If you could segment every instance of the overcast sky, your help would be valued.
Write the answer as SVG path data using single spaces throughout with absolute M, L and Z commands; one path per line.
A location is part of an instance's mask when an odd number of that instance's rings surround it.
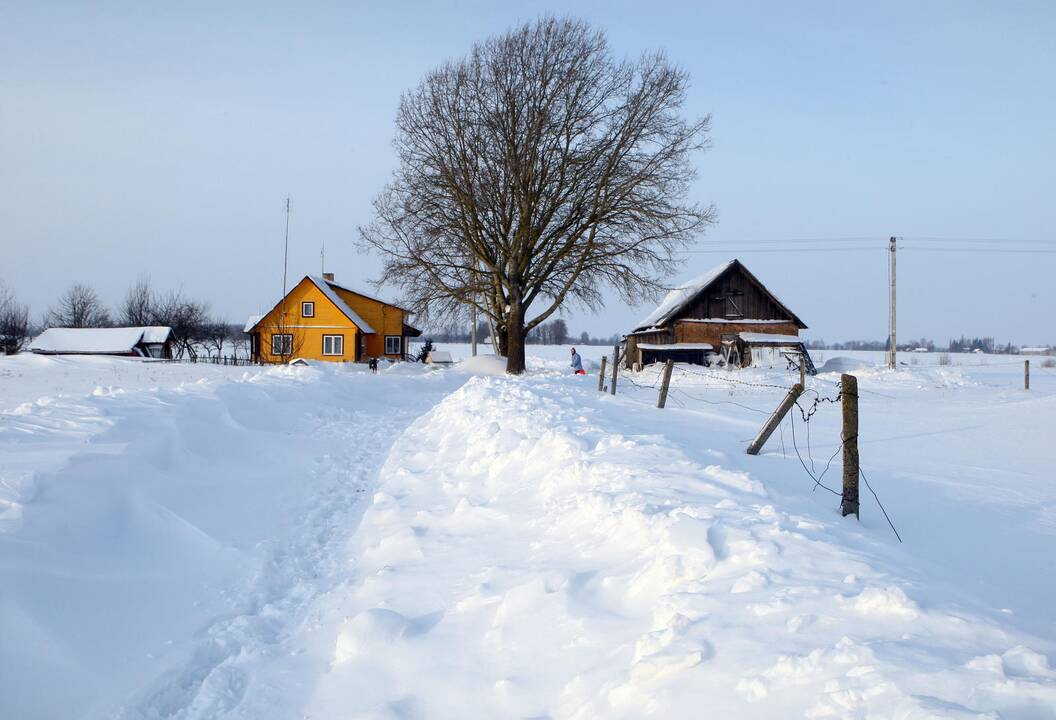
M 700 241 L 705 253 L 690 254 L 681 277 L 692 276 L 729 257 L 738 257 L 804 319 L 815 339 L 881 338 L 887 332 L 887 236 L 906 236 L 898 267 L 900 338 L 984 334 L 1019 343 L 1056 342 L 1056 203 L 1053 198 L 1056 173 L 1056 2 L 765 3 L 639 2 L 482 3 L 162 3 L 0 2 L 0 277 L 39 316 L 71 282 L 88 282 L 115 305 L 139 274 L 163 288 L 181 287 L 233 322 L 274 303 L 282 287 L 283 198 L 292 196 L 290 275 L 319 271 L 321 245 L 326 247 L 327 269 L 353 285 L 376 277 L 378 261 L 355 251 L 356 226 L 370 220 L 370 202 L 393 170 L 392 123 L 400 94 L 445 59 L 464 54 L 473 42 L 546 12 L 574 14 L 602 26 L 620 57 L 660 48 L 692 74 L 689 115 L 713 114 L 712 149 L 699 156 L 694 199 L 717 204 L 721 220 Z M 565 312 L 572 330 L 602 334 L 628 330 L 650 308 L 628 308 L 614 298 L 604 313 Z M 1047 253 L 963 252 L 963 248 L 1048 249 Z M 876 247 L 873 251 L 831 252 L 834 247 Z M 816 238 L 825 242 L 774 244 L 770 241 Z M 759 252 L 763 247 L 803 249 L 796 253 Z

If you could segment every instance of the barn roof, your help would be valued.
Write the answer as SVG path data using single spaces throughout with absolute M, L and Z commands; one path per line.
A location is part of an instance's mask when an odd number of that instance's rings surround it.
M 139 343 L 165 343 L 171 335 L 171 328 L 162 326 L 144 327 L 92 328 L 48 328 L 37 337 L 29 346 L 30 351 L 43 354 L 119 354 L 131 352 Z
M 795 321 L 800 326 L 805 328 L 807 326 L 771 292 L 736 258 L 715 266 L 699 276 L 681 284 L 672 289 L 657 308 L 635 326 L 635 331 L 662 326 L 670 320 L 680 311 L 714 283 L 729 269 L 737 266 L 754 283 Z

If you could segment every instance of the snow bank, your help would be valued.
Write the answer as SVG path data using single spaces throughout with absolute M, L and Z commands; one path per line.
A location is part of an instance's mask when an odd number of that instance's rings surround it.
M 599 396 L 570 393 L 569 379 L 522 381 L 477 377 L 412 426 L 395 445 L 350 550 L 361 578 L 345 596 L 326 605 L 320 616 L 339 623 L 327 671 L 306 709 L 309 716 L 330 716 L 462 718 L 471 706 L 476 716 L 581 718 L 698 717 L 703 701 L 715 717 L 990 717 L 1038 712 L 1054 698 L 1056 679 L 1036 639 L 1004 628 L 990 616 L 973 614 L 923 578 L 898 577 L 847 541 L 858 531 L 834 514 L 809 518 L 781 509 L 750 473 L 695 462 L 661 434 L 625 435 L 620 420 L 628 408 Z
M 828 359 L 818 370 L 818 373 L 852 373 L 856 371 L 875 368 L 875 364 L 862 360 L 843 356 L 839 356 Z
M 471 356 L 466 358 L 454 366 L 455 370 L 461 373 L 474 375 L 497 376 L 505 376 L 507 359 L 500 356 L 480 354 L 476 356 Z

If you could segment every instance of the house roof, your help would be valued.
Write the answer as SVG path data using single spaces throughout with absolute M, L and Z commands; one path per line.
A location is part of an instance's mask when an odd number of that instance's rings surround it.
M 335 288 L 348 292 L 359 295 L 366 298 L 392 307 L 395 307 L 410 314 L 410 310 L 394 303 L 372 295 L 361 290 L 335 281 L 316 277 L 317 280 L 324 282 Z
M 321 277 L 307 274 L 301 282 L 307 279 L 343 314 L 364 333 L 373 334 L 377 332 L 343 300 L 334 288 L 336 287 L 349 292 L 361 293 L 325 280 Z M 249 334 L 261 321 L 265 317 L 281 304 L 282 298 L 269 312 L 263 315 L 254 315 L 249 317 L 242 331 Z M 370 299 L 383 302 L 369 296 L 364 296 Z
M 31 352 L 46 354 L 119 354 L 131 352 L 139 343 L 165 343 L 171 335 L 171 328 L 162 326 L 145 327 L 91 328 L 48 328 L 37 337 L 28 347 Z
M 361 318 L 339 295 L 334 288 L 336 287 L 351 292 L 357 292 L 330 282 L 318 276 L 308 275 L 308 278 L 341 312 L 361 330 L 365 333 L 375 333 L 372 327 Z
M 733 267 L 739 267 L 756 286 L 782 309 L 802 328 L 807 326 L 771 292 L 737 259 L 733 259 L 716 266 L 699 276 L 681 284 L 672 289 L 657 308 L 634 327 L 636 332 L 650 328 L 662 326 L 681 310 L 715 282 L 728 270 Z

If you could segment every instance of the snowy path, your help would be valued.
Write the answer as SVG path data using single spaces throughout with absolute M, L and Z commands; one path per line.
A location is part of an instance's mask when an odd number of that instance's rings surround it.
M 264 660 L 301 621 L 308 604 L 347 575 L 340 550 L 355 527 L 389 446 L 407 425 L 465 379 L 308 369 L 232 370 L 160 390 L 135 386 L 144 370 L 111 361 L 111 368 L 90 367 L 115 383 L 86 397 L 43 398 L 0 417 L 0 476 L 13 509 L 0 532 L 0 717 L 23 719 L 65 717 L 213 718 L 239 706 L 253 679 L 245 667 Z

